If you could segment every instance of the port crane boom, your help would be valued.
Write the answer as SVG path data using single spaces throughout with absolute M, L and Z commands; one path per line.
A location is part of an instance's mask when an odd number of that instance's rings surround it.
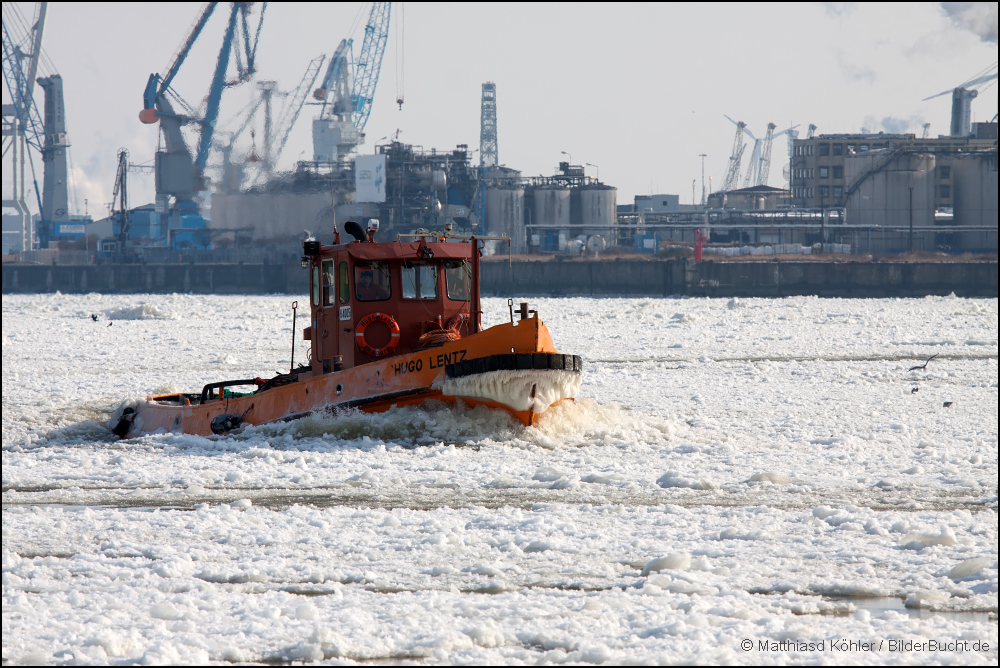
M 737 136 L 741 131 L 754 141 L 754 146 L 743 182 L 743 188 L 766 185 L 769 178 L 773 140 L 795 130 L 797 125 L 775 133 L 776 124 L 768 123 L 764 138 L 758 138 L 747 128 L 745 123 L 736 121 L 727 115 L 723 116 L 737 127 Z M 737 147 L 735 144 L 730 169 L 732 169 L 732 162 L 735 157 L 737 169 L 733 183 L 733 188 L 739 180 L 739 160 L 736 156 Z M 739 157 L 742 157 L 742 146 L 739 150 Z M 729 174 L 725 183 L 729 182 Z M 729 190 L 724 186 L 723 190 Z
M 278 119 L 274 145 L 269 152 L 269 164 L 265 165 L 265 171 L 272 172 L 289 138 L 291 131 L 299 116 L 307 98 L 309 91 L 313 86 L 325 59 L 323 54 L 311 60 L 299 84 L 292 93 L 291 98 L 283 110 L 281 115 Z
M 48 3 L 41 3 L 38 17 L 32 26 L 31 43 L 31 52 L 27 55 L 19 48 L 8 26 L 6 4 L 4 10 L 2 46 L 3 50 L 2 70 L 7 90 L 13 103 L 10 110 L 4 103 L 5 135 L 8 118 L 13 126 L 10 143 L 3 146 L 4 157 L 10 149 L 13 153 L 14 165 L 13 184 L 14 200 L 3 200 L 3 205 L 17 211 L 22 221 L 21 250 L 30 250 L 33 246 L 33 236 L 31 218 L 23 191 L 24 177 L 22 173 L 20 190 L 17 181 L 17 144 L 20 138 L 24 139 L 21 168 L 23 172 L 24 151 L 28 153 L 39 216 L 44 225 L 45 216 L 40 188 L 34 173 L 34 164 L 29 147 L 45 156 L 45 134 L 42 119 L 33 97 L 33 88 L 37 71 Z M 21 58 L 27 59 L 26 67 Z
M 230 11 L 206 100 L 204 113 L 198 114 L 171 86 L 219 3 L 211 2 L 199 15 L 164 76 L 155 73 L 150 75 L 143 93 L 143 108 L 138 117 L 145 124 L 158 123 L 164 139 L 164 149 L 156 152 L 155 164 L 157 208 L 166 214 L 170 198 L 168 218 L 168 243 L 175 246 L 179 238 L 172 238 L 172 234 L 184 228 L 202 228 L 206 226 L 195 198 L 196 192 L 205 189 L 205 169 L 212 143 L 224 89 L 247 82 L 256 71 L 255 56 L 267 3 L 262 3 L 256 29 L 251 37 L 249 18 L 253 3 L 235 2 L 230 4 Z M 200 134 L 196 153 L 193 157 L 182 135 L 181 127 L 193 123 L 199 126 Z M 183 242 L 206 247 L 205 235 L 201 235 L 201 243 L 195 241 L 193 233 L 182 232 Z M 231 56 L 235 52 L 237 74 L 234 80 L 226 80 Z M 171 99 L 180 106 L 183 113 L 175 112 Z M 237 38 L 237 32 L 242 32 L 242 41 Z
M 34 101 L 33 94 L 37 73 L 48 3 L 41 3 L 38 16 L 32 28 L 30 53 L 25 53 L 16 45 L 16 41 L 10 31 L 6 17 L 3 21 L 3 74 L 7 88 L 13 102 L 14 111 L 28 145 L 41 153 L 44 149 L 44 128 L 39 111 Z M 22 63 L 22 59 L 26 59 L 27 63 Z
M 349 120 L 353 112 L 353 100 L 350 92 L 351 84 L 350 78 L 352 39 L 342 39 L 330 60 L 321 85 L 313 94 L 314 98 L 322 102 L 320 117 L 326 119 Z
M 70 180 L 67 163 L 69 145 L 67 130 L 62 77 L 57 73 L 37 78 L 48 3 L 39 3 L 34 20 L 27 34 L 20 40 L 15 39 L 11 29 L 18 23 L 23 23 L 16 8 L 8 10 L 9 3 L 4 5 L 3 36 L 3 73 L 13 105 L 5 105 L 4 117 L 12 117 L 12 141 L 4 150 L 4 155 L 21 138 L 26 146 L 40 153 L 43 165 L 43 188 L 38 188 L 31 151 L 27 151 L 30 162 L 40 219 L 37 228 L 39 248 L 47 248 L 53 237 L 63 232 L 60 224 L 70 222 L 68 185 Z M 32 238 L 27 207 L 22 191 L 14 200 L 5 201 L 4 206 L 17 210 L 22 219 L 22 248 L 27 251 Z M 40 110 L 36 105 L 33 96 L 35 82 L 44 90 L 45 104 Z M 19 44 L 30 43 L 30 53 L 23 52 Z
M 759 169 L 759 176 L 757 185 L 766 185 L 769 178 L 773 141 L 782 136 L 791 134 L 799 126 L 795 125 L 776 133 L 773 131 L 776 126 L 772 123 L 768 125 L 768 132 L 766 136 Z
M 979 91 L 975 88 L 998 78 L 997 63 L 992 65 L 959 86 L 928 97 L 922 101 L 927 101 L 948 94 L 952 94 L 952 106 L 950 132 L 951 136 L 968 136 L 971 132 L 971 105 L 973 100 L 978 97 Z
M 128 151 L 123 148 L 118 150 L 118 163 L 111 204 L 110 217 L 113 223 L 115 236 L 118 243 L 119 252 L 124 252 L 130 234 L 130 214 L 128 200 L 128 192 L 127 179 L 129 171 Z
M 722 190 L 727 192 L 736 189 L 739 181 L 742 156 L 746 146 L 743 136 L 746 126 L 742 121 L 732 121 L 728 116 L 725 117 L 736 124 L 736 132 L 727 170 L 726 176 L 723 183 Z
M 375 2 L 372 6 L 359 59 L 356 65 L 352 95 L 354 106 L 354 125 L 362 133 L 370 115 L 374 95 L 388 38 L 391 2 Z
M 314 162 L 334 163 L 351 152 L 358 144 L 363 143 L 364 130 L 371 112 L 374 95 L 388 38 L 392 2 L 374 2 L 370 11 L 360 55 L 357 63 L 353 62 L 353 38 L 342 39 L 330 60 L 321 84 L 312 95 L 322 103 L 320 114 L 313 122 L 313 134 Z

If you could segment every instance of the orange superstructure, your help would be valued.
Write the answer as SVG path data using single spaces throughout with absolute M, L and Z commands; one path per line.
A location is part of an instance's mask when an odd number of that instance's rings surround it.
M 338 233 L 332 246 L 309 240 L 304 245 L 303 266 L 310 272 L 310 321 L 302 336 L 310 344 L 309 363 L 275 377 L 222 381 L 204 386 L 201 392 L 155 396 L 121 405 L 113 421 L 113 432 L 124 438 L 162 431 L 207 435 L 228 433 L 248 425 L 295 418 L 316 411 L 351 407 L 370 412 L 436 399 L 494 406 L 508 410 L 526 425 L 555 402 L 575 397 L 580 383 L 581 359 L 558 352 L 538 315 L 523 303 L 508 322 L 482 331 L 479 279 L 480 238 L 418 232 L 405 241 L 374 242 L 374 230 L 350 222 L 344 227 L 356 240 L 341 244 Z

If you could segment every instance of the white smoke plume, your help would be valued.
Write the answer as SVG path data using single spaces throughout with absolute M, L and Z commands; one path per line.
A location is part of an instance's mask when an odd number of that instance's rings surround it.
M 940 2 L 940 7 L 956 26 L 977 35 L 982 41 L 987 42 L 998 43 L 998 2 Z
M 878 132 L 880 131 L 891 134 L 900 134 L 913 133 L 919 136 L 923 130 L 924 118 L 920 116 L 912 116 L 908 118 L 902 118 L 887 116 L 880 119 L 874 116 L 865 116 L 863 123 L 863 127 L 869 132 Z

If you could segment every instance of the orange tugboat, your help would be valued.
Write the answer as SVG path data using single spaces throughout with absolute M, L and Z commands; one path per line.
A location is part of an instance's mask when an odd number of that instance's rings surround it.
M 375 242 L 378 221 L 370 221 L 368 229 L 349 221 L 344 228 L 355 240 L 341 244 L 339 229 L 331 246 L 306 240 L 302 264 L 309 271 L 311 320 L 302 337 L 310 343 L 309 362 L 276 377 L 220 381 L 205 385 L 199 393 L 182 393 L 149 397 L 124 403 L 111 419 L 112 431 L 122 439 L 160 432 L 224 435 L 250 425 L 293 419 L 318 411 L 354 408 L 371 413 L 433 399 L 506 409 L 527 426 L 556 402 L 575 398 L 580 386 L 582 358 L 559 353 L 538 314 L 522 302 L 517 312 L 510 301 L 510 322 L 482 330 L 479 272 L 482 238 L 427 232 L 399 236 L 395 242 Z

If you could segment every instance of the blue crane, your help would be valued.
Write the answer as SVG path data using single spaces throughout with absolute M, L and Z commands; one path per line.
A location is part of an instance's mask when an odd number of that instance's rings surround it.
M 16 124 L 11 146 L 17 143 L 19 136 L 23 136 L 25 144 L 41 154 L 44 162 L 50 149 L 46 146 L 44 122 L 32 95 L 37 72 L 47 7 L 47 3 L 41 3 L 38 16 L 31 29 L 31 53 L 25 53 L 19 48 L 9 28 L 6 15 L 2 25 L 3 33 L 2 42 L 3 54 L 2 67 L 5 83 L 12 102 L 14 120 Z M 41 223 L 40 228 L 44 247 L 47 247 L 47 229 L 41 191 L 34 173 L 33 158 L 29 150 L 28 155 L 31 166 L 33 184 Z M 26 220 L 30 217 L 22 196 L 10 203 Z M 33 243 L 30 237 L 22 240 L 22 250 L 29 250 Z M 14 191 L 17 198 L 17 185 L 15 177 Z M 26 72 L 22 59 L 28 60 Z M 4 116 L 8 113 L 5 105 Z M 5 201 L 4 206 L 10 205 Z
M 150 75 L 143 94 L 143 108 L 138 117 L 145 124 L 159 123 L 166 150 L 156 151 L 155 164 L 157 207 L 165 211 L 170 197 L 175 201 L 169 208 L 167 240 L 169 245 L 207 246 L 206 235 L 179 231 L 185 228 L 196 229 L 206 226 L 195 199 L 195 193 L 206 188 L 204 173 L 208 158 L 224 89 L 247 82 L 256 71 L 255 56 L 267 3 L 263 3 L 256 28 L 251 37 L 249 17 L 253 3 L 241 2 L 232 3 L 222 43 L 210 85 L 204 113 L 199 115 L 171 86 L 174 80 L 219 3 L 211 1 L 202 12 L 163 77 L 158 72 Z M 201 127 L 196 156 L 192 157 L 181 132 L 181 126 L 196 122 Z M 233 80 L 226 80 L 230 59 L 235 54 L 237 77 Z M 182 108 L 182 113 L 176 112 L 171 100 Z M 236 37 L 241 32 L 242 41 Z
M 44 150 L 44 125 L 33 96 L 34 77 L 25 71 L 21 61 L 24 56 L 10 33 L 6 20 L 4 20 L 2 45 L 3 51 L 2 69 L 6 86 L 13 102 L 14 112 L 29 146 L 40 152 Z M 37 59 L 30 57 L 29 68 L 33 66 L 37 71 Z
M 351 64 L 353 39 L 342 39 L 330 60 L 323 78 L 321 86 L 314 91 L 313 97 L 322 102 L 320 113 L 320 118 L 353 122 L 353 96 L 351 92 Z
M 360 142 L 370 114 L 388 38 L 392 2 L 374 2 L 371 7 L 359 58 L 353 65 L 353 38 L 343 39 L 330 59 L 320 87 L 314 91 L 313 97 L 322 102 L 319 118 L 315 119 L 313 125 L 314 160 L 318 162 L 336 162 L 339 156 L 346 155 Z
M 372 6 L 359 59 L 355 67 L 354 84 L 352 92 L 354 111 L 353 124 L 359 131 L 363 131 L 370 115 L 374 95 L 388 38 L 391 2 L 375 2 Z

